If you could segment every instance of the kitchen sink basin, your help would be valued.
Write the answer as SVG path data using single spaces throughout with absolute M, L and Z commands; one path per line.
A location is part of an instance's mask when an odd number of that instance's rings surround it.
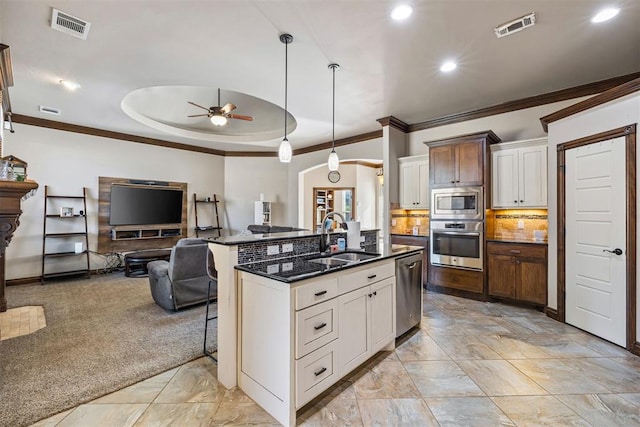
M 333 259 L 351 261 L 360 261 L 377 257 L 380 255 L 376 254 L 366 253 L 352 252 L 345 253 L 341 253 L 330 256 Z
M 331 266 L 338 266 L 347 264 L 351 264 L 365 260 L 377 257 L 380 255 L 374 253 L 356 252 L 342 252 L 333 254 L 325 255 L 309 259 L 309 262 L 321 264 Z
M 349 261 L 348 260 L 338 259 L 331 257 L 321 257 L 319 258 L 314 258 L 309 260 L 309 262 L 320 264 L 328 265 L 330 266 L 343 265 L 348 263 Z

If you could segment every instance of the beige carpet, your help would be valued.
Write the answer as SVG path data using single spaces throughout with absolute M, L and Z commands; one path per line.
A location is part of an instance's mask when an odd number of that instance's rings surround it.
M 147 278 L 127 278 L 120 272 L 85 279 L 37 285 L 7 287 L 8 308 L 30 305 L 44 305 L 47 327 L 28 335 L 0 341 L 0 426 L 25 426 L 83 402 L 89 401 L 201 356 L 205 311 L 203 305 L 171 314 L 155 304 L 151 296 Z

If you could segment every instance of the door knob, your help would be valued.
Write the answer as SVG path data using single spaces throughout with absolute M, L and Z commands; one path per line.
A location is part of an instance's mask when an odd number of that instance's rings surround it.
M 617 248 L 613 250 L 608 250 L 604 249 L 603 252 L 614 253 L 612 254 L 618 255 L 622 255 L 623 253 L 623 251 L 619 248 Z

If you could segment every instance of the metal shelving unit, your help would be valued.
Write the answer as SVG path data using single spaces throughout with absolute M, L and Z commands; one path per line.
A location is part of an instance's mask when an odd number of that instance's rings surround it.
M 201 232 L 216 231 L 218 237 L 220 237 L 222 228 L 220 226 L 218 212 L 218 205 L 219 201 L 216 194 L 213 194 L 213 198 L 198 199 L 196 193 L 193 194 L 194 205 L 195 223 L 195 227 L 196 237 L 200 237 L 199 233 Z M 213 205 L 212 218 L 215 222 L 215 225 L 200 225 L 198 218 L 198 204 Z
M 44 284 L 47 279 L 75 276 L 83 276 L 90 277 L 90 270 L 88 244 L 88 233 L 86 201 L 87 188 L 83 187 L 83 196 L 73 196 L 53 195 L 49 194 L 49 187 L 45 185 L 44 198 L 43 238 L 42 253 L 42 268 L 41 283 Z M 86 268 L 45 273 L 45 268 L 48 260 L 68 257 L 84 257 Z M 50 252 L 47 248 L 47 242 L 55 242 L 67 244 L 83 243 L 82 251 L 57 250 Z M 80 225 L 74 225 L 77 231 L 59 232 L 60 229 L 67 228 L 74 229 L 72 224 L 58 224 L 54 227 L 52 223 L 65 221 L 77 223 L 80 218 L 84 219 Z M 78 214 L 74 212 L 75 206 L 67 207 L 56 206 L 65 201 L 76 205 L 81 204 L 82 208 Z M 53 214 L 54 205 L 60 209 L 58 214 Z M 51 228 L 58 230 L 57 232 L 50 232 Z

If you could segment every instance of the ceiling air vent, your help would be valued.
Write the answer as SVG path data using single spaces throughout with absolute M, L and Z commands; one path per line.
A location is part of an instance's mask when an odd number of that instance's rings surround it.
M 91 24 L 88 22 L 76 17 L 72 16 L 54 8 L 52 10 L 51 27 L 54 29 L 62 32 L 85 40 L 87 37 Z
M 56 108 L 43 106 L 39 106 L 39 110 L 40 112 L 54 115 L 59 115 L 61 114 L 61 110 Z
M 512 34 L 520 31 L 528 27 L 535 25 L 535 12 L 531 13 L 511 21 L 503 24 L 493 29 L 498 39 Z

